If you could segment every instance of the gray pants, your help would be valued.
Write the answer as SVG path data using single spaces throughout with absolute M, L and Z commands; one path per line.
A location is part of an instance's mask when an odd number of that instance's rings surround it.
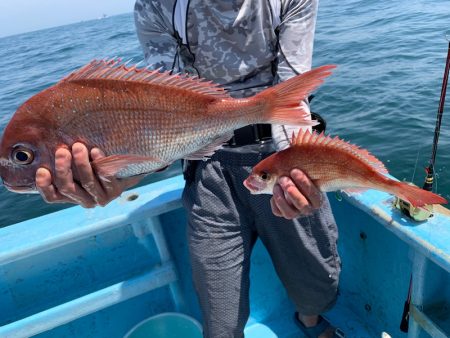
M 241 152 L 223 150 L 216 153 L 210 160 L 198 163 L 195 169 L 195 176 L 187 181 L 183 196 L 183 202 L 188 214 L 188 235 L 194 283 L 199 299 L 204 321 L 204 337 L 241 337 L 249 314 L 249 273 L 251 250 L 258 236 L 269 252 L 278 275 L 299 312 L 306 315 L 316 315 L 330 309 L 336 301 L 340 264 L 336 247 L 337 229 L 328 200 L 325 195 L 323 206 L 310 217 L 304 217 L 294 220 L 287 220 L 273 215 L 269 202 L 271 195 L 251 195 L 243 185 L 243 181 L 248 175 L 253 165 L 274 151 L 270 144 L 263 147 L 253 146 Z

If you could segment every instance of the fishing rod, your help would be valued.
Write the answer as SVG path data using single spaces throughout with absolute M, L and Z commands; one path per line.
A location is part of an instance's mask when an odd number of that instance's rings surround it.
M 448 42 L 448 49 L 444 74 L 437 116 L 433 142 L 432 154 L 427 168 L 426 169 L 427 175 L 423 187 L 424 190 L 431 191 L 433 186 L 434 176 L 434 167 L 437 150 L 437 146 L 439 138 L 441 124 L 444 108 L 445 99 L 450 69 L 450 31 L 445 35 Z M 410 307 L 412 294 L 412 274 L 410 278 L 407 298 L 404 304 L 404 308 L 400 325 L 400 330 L 403 332 L 408 332 L 409 326 Z M 424 220 L 432 215 L 432 209 L 428 209 L 430 213 L 425 212 L 425 213 L 415 210 L 415 215 L 410 208 L 407 213 L 416 220 Z M 401 208 L 404 213 L 406 208 Z M 400 205 L 402 201 L 398 201 Z
M 428 166 L 425 170 L 427 174 L 425 180 L 423 187 L 424 190 L 431 191 L 433 187 L 435 172 L 434 168 L 441 125 L 448 81 L 450 68 L 450 31 L 446 33 L 445 37 L 448 42 L 448 49 L 445 68 L 442 85 L 440 98 L 436 120 L 432 152 Z M 394 205 L 409 217 L 417 221 L 425 221 L 433 215 L 433 208 L 431 204 L 423 207 L 413 207 L 407 202 L 398 198 L 396 198 Z
M 440 99 L 436 122 L 433 144 L 432 153 L 429 163 L 428 167 L 426 169 L 427 175 L 423 187 L 424 190 L 431 191 L 433 186 L 434 176 L 434 167 L 437 150 L 437 146 L 439 138 L 441 124 L 444 108 L 445 99 L 450 67 L 450 31 L 446 36 L 448 43 L 448 51 L 445 70 L 443 80 Z

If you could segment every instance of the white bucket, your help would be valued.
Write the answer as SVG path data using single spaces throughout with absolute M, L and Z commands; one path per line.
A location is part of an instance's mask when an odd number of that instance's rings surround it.
M 170 312 L 166 313 L 162 313 L 151 317 L 140 322 L 127 333 L 124 338 L 202 338 L 202 327 L 200 323 L 192 317 L 179 313 L 173 313 Z

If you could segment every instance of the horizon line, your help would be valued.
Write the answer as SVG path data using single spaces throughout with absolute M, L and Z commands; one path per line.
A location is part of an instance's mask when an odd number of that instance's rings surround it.
M 43 31 L 60 27 L 70 26 L 71 25 L 88 22 L 93 21 L 106 19 L 117 16 L 128 14 L 132 14 L 133 13 L 132 9 L 130 12 L 126 12 L 110 15 L 104 14 L 102 14 L 107 16 L 105 17 L 101 17 L 89 19 L 85 19 L 64 24 L 60 25 L 46 27 L 28 31 L 18 33 L 14 33 L 9 35 L 0 35 L 0 39 L 14 37 L 21 35 Z

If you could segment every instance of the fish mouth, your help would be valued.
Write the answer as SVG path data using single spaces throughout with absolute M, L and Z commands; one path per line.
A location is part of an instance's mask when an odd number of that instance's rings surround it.
M 249 190 L 251 194 L 256 194 L 263 189 L 262 189 L 262 187 L 257 185 L 255 180 L 250 177 L 248 177 L 243 183 L 245 187 Z
M 6 189 L 12 192 L 17 193 L 38 193 L 34 185 L 33 185 L 13 186 L 4 181 L 2 182 Z

